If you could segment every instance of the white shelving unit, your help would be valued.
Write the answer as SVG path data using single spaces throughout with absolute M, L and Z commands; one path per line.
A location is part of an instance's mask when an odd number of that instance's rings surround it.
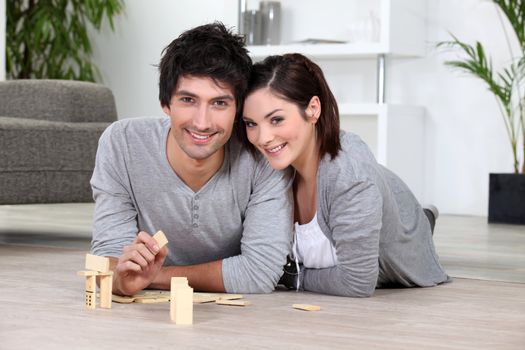
M 358 15 L 372 11 L 377 14 L 379 25 L 379 36 L 376 41 L 364 42 L 350 42 L 342 44 L 299 44 L 295 43 L 270 46 L 249 46 L 248 50 L 255 61 L 260 60 L 269 55 L 277 55 L 294 52 L 302 53 L 318 63 L 329 60 L 368 60 L 372 59 L 377 61 L 376 78 L 377 99 L 375 103 L 352 103 L 338 100 L 341 119 L 341 128 L 359 134 L 370 147 L 379 162 L 395 172 L 405 181 L 417 197 L 421 200 L 423 192 L 424 122 L 425 108 L 420 106 L 388 104 L 385 98 L 385 74 L 389 60 L 400 58 L 407 59 L 425 56 L 425 22 L 426 0 L 325 0 L 322 4 L 313 0 L 281 0 L 283 29 L 288 35 L 288 42 L 300 41 L 319 34 L 312 32 L 311 26 L 331 27 L 323 30 L 337 33 L 337 26 L 348 26 L 360 17 L 352 17 L 345 13 L 345 9 Z M 343 39 L 344 29 L 333 37 L 320 37 L 326 39 Z M 291 17 L 301 18 L 286 26 L 287 14 Z M 239 0 L 239 8 L 243 6 L 246 0 Z M 324 18 L 319 14 L 323 8 Z
M 294 44 L 267 46 L 249 46 L 249 50 L 252 57 L 256 59 L 263 58 L 270 55 L 280 55 L 292 52 L 298 52 L 310 57 L 318 59 L 345 59 L 368 58 L 375 58 L 379 55 L 385 52 L 384 47 L 378 43 L 360 43 L 358 44 Z

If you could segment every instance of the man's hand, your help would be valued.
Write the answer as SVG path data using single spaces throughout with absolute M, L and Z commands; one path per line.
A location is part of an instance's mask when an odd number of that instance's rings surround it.
M 166 246 L 160 249 L 154 238 L 146 232 L 141 231 L 131 245 L 124 247 L 123 253 L 118 260 L 114 272 L 114 293 L 122 295 L 132 295 L 149 286 L 160 271 L 168 251 Z

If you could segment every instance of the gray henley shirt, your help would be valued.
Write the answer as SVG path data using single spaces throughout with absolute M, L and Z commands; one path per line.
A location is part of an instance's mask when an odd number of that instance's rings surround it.
M 240 293 L 260 293 L 272 291 L 279 280 L 290 248 L 292 225 L 292 198 L 290 190 L 293 175 L 289 172 L 274 171 L 262 157 L 256 159 L 240 145 L 234 136 L 225 146 L 225 157 L 222 167 L 199 191 L 193 192 L 173 171 L 167 160 L 166 143 L 171 121 L 165 117 L 127 119 L 114 122 L 101 136 L 97 153 L 95 169 L 91 181 L 95 205 L 92 251 L 96 255 L 116 257 L 121 256 L 123 247 L 131 243 L 140 230 L 152 234 L 162 229 L 169 240 L 169 252 L 164 265 L 190 265 L 222 259 L 223 281 L 227 292 Z

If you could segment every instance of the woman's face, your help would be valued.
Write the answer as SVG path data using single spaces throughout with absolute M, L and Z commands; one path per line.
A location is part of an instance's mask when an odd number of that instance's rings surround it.
M 243 113 L 248 139 L 268 160 L 273 169 L 283 169 L 291 165 L 296 168 L 309 159 L 311 154 L 316 151 L 315 124 L 318 117 L 320 107 L 318 97 L 313 97 L 307 110 L 301 112 L 297 105 L 274 95 L 269 88 L 262 88 L 251 93 L 245 100 Z M 314 100 L 315 107 L 310 108 Z M 302 116 L 306 113 L 307 119 Z

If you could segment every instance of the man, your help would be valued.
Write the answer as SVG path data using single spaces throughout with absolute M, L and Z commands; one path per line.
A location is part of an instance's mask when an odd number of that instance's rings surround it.
M 145 288 L 169 289 L 171 276 L 185 276 L 195 290 L 217 292 L 259 293 L 272 291 L 279 279 L 289 249 L 292 229 L 292 209 L 290 192 L 291 173 L 273 171 L 262 158 L 256 158 L 242 148 L 235 135 L 231 137 L 236 113 L 240 113 L 251 68 L 251 62 L 241 37 L 233 34 L 219 22 L 195 28 L 184 33 L 165 48 L 160 64 L 159 97 L 163 110 L 169 118 L 141 118 L 120 120 L 109 127 L 100 138 L 95 168 L 91 183 L 96 204 L 92 248 L 92 254 L 110 257 L 114 274 L 114 294 L 131 295 Z M 162 229 L 169 240 L 169 246 L 159 249 L 151 235 Z

